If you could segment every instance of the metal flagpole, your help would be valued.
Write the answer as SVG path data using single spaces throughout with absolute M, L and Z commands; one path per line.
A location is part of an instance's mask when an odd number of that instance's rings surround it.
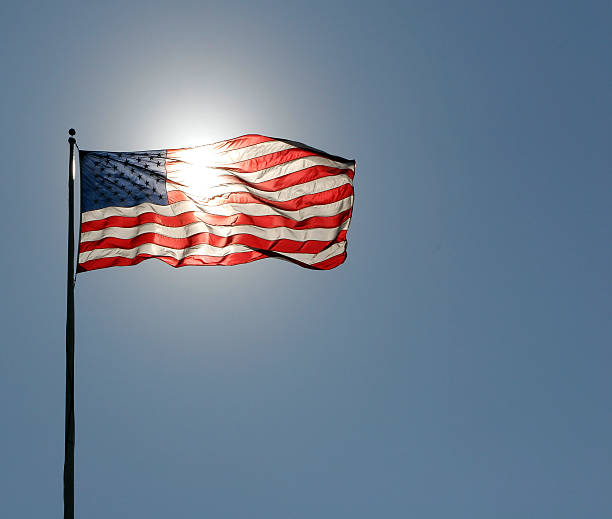
M 74 458 L 75 436 L 74 389 L 74 338 L 75 334 L 74 319 L 74 186 L 75 172 L 74 149 L 76 143 L 75 130 L 71 128 L 69 132 L 70 136 L 68 140 L 70 146 L 69 159 L 69 207 L 68 240 L 67 283 L 66 343 L 66 372 L 65 415 L 65 453 L 63 481 L 64 519 L 74 519 Z

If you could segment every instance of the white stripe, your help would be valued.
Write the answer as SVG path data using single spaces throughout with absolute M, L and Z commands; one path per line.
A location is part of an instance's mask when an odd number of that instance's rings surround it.
M 168 247 L 147 243 L 131 249 L 108 248 L 106 249 L 97 249 L 90 251 L 79 253 L 79 263 L 83 263 L 89 261 L 102 258 L 115 257 L 135 258 L 138 254 L 150 254 L 156 256 L 169 256 L 179 260 L 191 255 L 205 255 L 219 257 L 238 252 L 247 252 L 251 250 L 248 246 L 234 244 L 224 247 L 216 247 L 206 244 L 202 244 L 183 249 L 173 249 Z
M 196 222 L 179 227 L 170 227 L 153 223 L 148 223 L 126 228 L 118 227 L 110 227 L 100 230 L 81 233 L 81 242 L 97 241 L 106 238 L 132 239 L 139 235 L 147 233 L 155 233 L 170 238 L 185 238 L 203 233 L 208 233 L 222 237 L 227 237 L 240 234 L 247 234 L 268 240 L 274 240 L 285 239 L 303 242 L 311 240 L 322 241 L 331 241 L 335 239 L 339 232 L 348 228 L 349 222 L 345 221 L 338 227 L 330 228 L 292 229 L 284 227 L 266 228 L 249 225 L 221 226 L 211 225 L 201 222 Z
M 320 166 L 349 171 L 354 171 L 355 167 L 353 164 L 348 165 L 319 156 L 312 156 L 298 159 L 265 169 L 250 173 L 242 172 L 228 171 L 227 173 L 235 176 L 251 183 L 258 183 L 282 177 L 311 167 Z
M 145 213 L 153 213 L 165 216 L 173 216 L 192 211 L 201 211 L 208 214 L 227 216 L 242 214 L 253 216 L 268 216 L 272 215 L 283 216 L 298 221 L 317 216 L 334 216 L 350 208 L 353 203 L 353 195 L 342 200 L 328 204 L 310 206 L 299 210 L 291 211 L 281 210 L 264 204 L 254 203 L 240 204 L 236 203 L 213 206 L 208 206 L 204 204 L 197 204 L 192 201 L 183 201 L 168 205 L 160 205 L 145 203 L 130 207 L 109 207 L 90 211 L 82 213 L 82 223 L 99 220 L 115 216 L 128 217 L 135 217 Z
M 266 141 L 241 148 L 232 150 L 223 150 L 219 144 L 209 144 L 187 148 L 167 150 L 167 160 L 173 162 L 177 160 L 183 161 L 187 158 L 192 157 L 200 157 L 205 156 L 214 161 L 215 166 L 231 165 L 240 162 L 291 149 L 302 149 L 292 144 L 279 140 L 273 140 L 271 141 Z M 342 167 L 347 166 L 345 162 L 330 161 L 341 165 L 333 167 Z M 320 154 L 316 156 L 323 158 Z M 229 142 L 225 141 L 223 145 Z
M 355 164 L 348 165 L 322 157 L 304 157 L 288 162 L 250 173 L 234 171 L 224 171 L 223 174 L 228 175 L 232 175 L 253 184 L 282 177 L 315 166 L 319 166 L 355 172 Z M 335 173 L 342 176 L 345 173 Z
M 290 149 L 295 149 L 295 146 L 279 141 L 270 141 L 235 150 L 223 151 L 216 149 L 214 145 L 205 145 L 188 148 L 167 150 L 166 157 L 166 169 L 168 173 L 172 173 L 186 167 L 191 169 L 235 167 L 240 162 L 282 151 Z
M 80 264 L 97 259 L 115 257 L 134 258 L 140 254 L 147 254 L 155 256 L 169 256 L 179 260 L 192 255 L 201 255 L 217 257 L 227 256 L 228 254 L 253 251 L 253 249 L 243 245 L 231 245 L 224 247 L 216 247 L 205 244 L 195 246 L 184 249 L 174 249 L 152 244 L 144 244 L 140 246 L 132 249 L 119 249 L 115 248 L 105 249 L 98 249 L 81 253 L 80 252 L 78 261 Z M 320 262 L 342 253 L 343 253 L 346 247 L 346 241 L 344 241 L 333 245 L 321 252 L 316 254 L 296 253 L 277 253 L 281 256 L 285 256 L 307 264 L 312 264 Z
M 216 149 L 214 145 L 198 146 L 194 148 L 201 148 L 206 147 L 218 157 L 219 162 L 226 164 L 239 162 L 263 156 L 268 154 L 295 148 L 295 146 L 282 141 L 267 141 L 238 149 L 232 150 L 222 150 Z M 174 152 L 168 152 L 168 158 L 173 159 Z
M 213 198 L 231 194 L 232 193 L 248 193 L 263 199 L 273 202 L 286 202 L 305 195 L 316 194 L 340 187 L 346 184 L 352 184 L 352 180 L 347 175 L 336 175 L 334 176 L 324 177 L 300 184 L 294 185 L 275 191 L 265 191 L 256 189 L 248 185 L 237 183 L 227 183 L 212 186 L 197 184 L 194 182 L 189 182 L 189 179 L 183 179 L 177 186 L 171 181 L 166 182 L 168 191 L 175 189 L 183 192 L 190 198 L 199 203 L 204 203 Z
M 236 203 L 213 206 L 191 202 L 196 208 L 205 213 L 223 216 L 230 216 L 236 214 L 244 214 L 254 216 L 268 216 L 273 215 L 286 217 L 298 221 L 317 216 L 321 217 L 328 216 L 334 216 L 345 210 L 349 209 L 353 204 L 353 197 L 352 195 L 342 200 L 330 204 L 316 205 L 310 206 L 302 209 L 293 211 L 283 210 L 266 205 L 257 203 L 240 204 Z
M 251 182 L 261 182 L 273 179 L 311 167 L 316 166 L 324 166 L 337 169 L 344 169 L 354 171 L 355 167 L 354 163 L 349 164 L 342 162 L 333 160 L 325 157 L 313 155 L 299 158 L 266 168 L 261 170 L 250 172 L 240 172 L 228 171 L 228 174 L 233 174 Z M 231 165 L 226 165 L 227 168 L 231 168 Z
M 293 253 L 282 253 L 282 255 L 310 265 L 324 261 L 345 252 L 347 243 L 345 239 L 344 241 L 334 244 L 319 253 L 315 254 Z
M 301 158 L 254 172 L 239 172 L 228 170 L 229 165 L 221 166 L 208 166 L 203 164 L 195 165 L 188 165 L 176 163 L 168 165 L 167 170 L 167 180 L 182 185 L 187 185 L 193 182 L 193 179 L 199 179 L 203 177 L 213 177 L 206 182 L 211 185 L 215 183 L 217 178 L 222 175 L 234 176 L 250 183 L 258 183 L 267 181 L 282 177 L 314 166 L 322 166 L 337 169 L 345 170 L 354 172 L 354 164 L 349 165 L 318 156 Z

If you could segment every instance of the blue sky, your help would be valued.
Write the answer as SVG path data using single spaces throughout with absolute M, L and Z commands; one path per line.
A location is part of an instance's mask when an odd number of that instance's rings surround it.
M 4 7 L 1 30 L 4 184 L 1 318 L 4 337 L 0 351 L 0 515 L 7 517 L 61 517 L 64 404 L 64 346 L 68 128 L 75 127 L 82 149 L 139 150 L 197 145 L 252 132 L 297 140 L 357 161 L 355 209 L 346 264 L 329 272 L 312 272 L 275 259 L 236 267 L 173 269 L 158 261 L 86 273 L 77 281 L 77 393 L 76 516 L 94 519 L 146 517 L 284 518 L 545 518 L 606 517 L 612 515 L 610 368 L 612 359 L 610 199 L 612 185 L 611 10 L 609 2 L 467 2 L 88 2 L 14 3 Z

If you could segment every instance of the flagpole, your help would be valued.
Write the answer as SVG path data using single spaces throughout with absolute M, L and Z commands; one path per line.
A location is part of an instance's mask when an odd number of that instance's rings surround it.
M 67 301 L 66 324 L 66 366 L 65 419 L 65 452 L 63 482 L 64 519 L 74 519 L 74 458 L 75 436 L 74 389 L 74 338 L 75 334 L 74 319 L 74 186 L 75 172 L 74 149 L 76 143 L 75 130 L 71 128 L 69 132 L 70 136 L 68 140 L 70 146 L 69 157 L 69 179 L 68 183 L 69 191 L 68 246 L 67 277 Z

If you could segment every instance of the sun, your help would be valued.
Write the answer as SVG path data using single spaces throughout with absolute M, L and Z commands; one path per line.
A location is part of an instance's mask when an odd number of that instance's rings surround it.
M 166 160 L 167 182 L 175 185 L 183 191 L 188 190 L 190 198 L 203 201 L 218 195 L 219 188 L 223 185 L 221 177 L 224 173 L 220 159 L 219 152 L 209 145 L 190 148 L 168 150 Z

